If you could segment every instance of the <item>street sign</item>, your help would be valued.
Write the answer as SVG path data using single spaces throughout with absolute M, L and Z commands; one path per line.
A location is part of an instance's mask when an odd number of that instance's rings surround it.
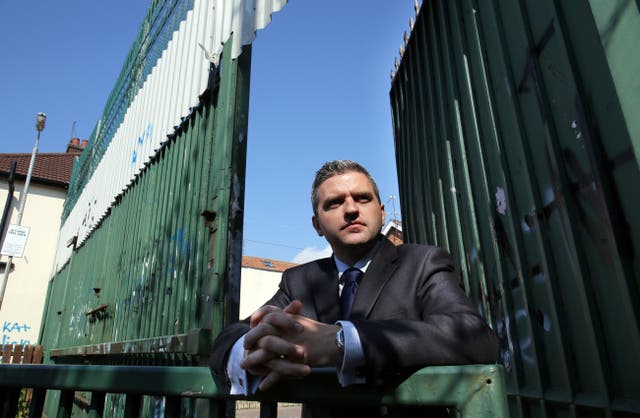
M 15 225 L 11 224 L 8 228 L 0 253 L 1 255 L 15 257 L 23 257 L 24 250 L 26 246 L 27 240 L 29 234 L 30 228 L 26 226 Z

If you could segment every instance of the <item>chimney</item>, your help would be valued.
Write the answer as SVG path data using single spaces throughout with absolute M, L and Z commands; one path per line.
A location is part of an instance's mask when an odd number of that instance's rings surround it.
M 82 152 L 87 142 L 87 140 L 83 140 L 81 145 L 80 143 L 80 139 L 76 137 L 77 138 L 72 138 L 69 142 L 67 146 L 66 153 L 77 154 L 83 153 Z

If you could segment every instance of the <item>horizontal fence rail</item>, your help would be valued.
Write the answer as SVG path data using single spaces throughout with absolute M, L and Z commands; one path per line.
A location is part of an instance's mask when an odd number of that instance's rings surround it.
M 228 402 L 243 398 L 227 396 L 217 389 L 209 369 L 205 367 L 57 365 L 0 365 L 1 382 L 0 417 L 13 417 L 12 413 L 17 405 L 20 389 L 26 387 L 33 388 L 34 392 L 31 408 L 31 416 L 40 416 L 47 390 L 62 390 L 58 407 L 59 414 L 70 417 L 74 403 L 83 406 L 97 416 L 106 415 L 105 400 L 108 394 L 124 394 L 124 416 L 139 416 L 146 397 L 164 397 L 154 415 L 167 417 L 192 415 L 196 408 L 209 408 L 212 416 L 224 416 Z M 455 408 L 462 417 L 507 417 L 505 384 L 501 365 L 469 365 L 465 366 L 441 366 L 424 368 L 394 388 L 383 390 L 360 386 L 341 388 L 335 379 L 335 371 L 317 370 L 301 384 L 297 381 L 282 382 L 274 389 L 249 399 L 261 402 L 261 416 L 276 416 L 274 402 L 309 402 L 325 404 L 347 404 L 403 406 L 443 406 Z

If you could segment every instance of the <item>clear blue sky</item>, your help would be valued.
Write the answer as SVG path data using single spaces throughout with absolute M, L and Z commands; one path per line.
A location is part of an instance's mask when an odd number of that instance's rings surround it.
M 413 12 L 413 0 L 291 0 L 281 12 L 274 14 L 272 24 L 258 33 L 253 49 L 245 214 L 244 251 L 246 255 L 291 260 L 304 249 L 323 249 L 327 244 L 311 229 L 310 186 L 316 169 L 325 161 L 346 158 L 359 161 L 369 169 L 378 182 L 389 216 L 394 210 L 389 196 L 398 194 L 389 98 L 390 80 L 389 74 Z M 31 152 L 35 137 L 34 123 L 37 112 L 45 112 L 49 118 L 40 145 L 40 152 L 64 152 L 76 120 L 74 136 L 87 138 L 101 115 L 107 98 L 151 1 L 119 1 L 93 2 L 75 0 L 23 2 L 0 0 L 0 48 L 3 58 L 0 68 L 0 152 Z M 396 198 L 395 209 L 399 218 L 400 206 Z

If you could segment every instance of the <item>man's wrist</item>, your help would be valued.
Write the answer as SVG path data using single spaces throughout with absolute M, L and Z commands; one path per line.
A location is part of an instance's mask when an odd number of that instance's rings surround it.
M 342 326 L 338 323 L 339 329 L 336 333 L 336 338 L 337 358 L 336 365 L 339 369 L 341 366 L 343 361 L 345 348 L 345 341 L 344 330 Z
M 344 353 L 341 361 L 337 365 L 338 380 L 342 386 L 348 386 L 354 384 L 365 383 L 365 378 L 359 374 L 358 370 L 364 366 L 365 360 L 363 351 L 358 332 L 353 323 L 346 321 L 339 321 L 335 324 L 342 327 L 344 335 Z

